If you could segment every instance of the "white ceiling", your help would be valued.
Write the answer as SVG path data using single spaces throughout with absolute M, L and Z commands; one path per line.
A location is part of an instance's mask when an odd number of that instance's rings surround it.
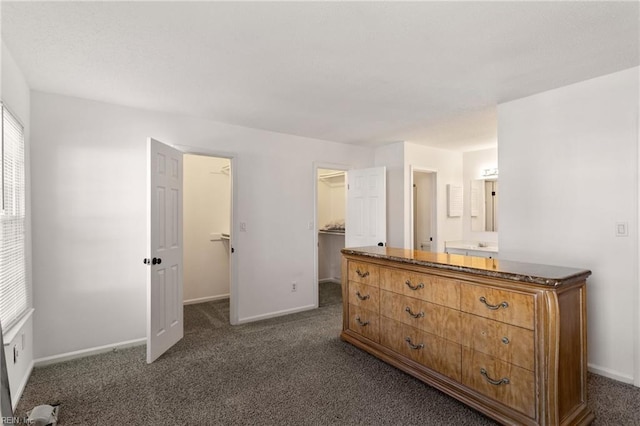
M 639 65 L 639 6 L 637 2 L 262 2 L 2 2 L 2 37 L 33 89 L 149 109 L 186 114 L 244 126 L 347 143 L 375 145 L 404 140 L 450 149 L 474 149 L 496 143 L 496 104 Z

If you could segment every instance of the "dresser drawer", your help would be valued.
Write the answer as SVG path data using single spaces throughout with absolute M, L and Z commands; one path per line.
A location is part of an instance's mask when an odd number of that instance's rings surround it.
M 381 344 L 398 353 L 420 364 L 457 381 L 461 381 L 461 349 L 460 345 L 391 319 L 380 317 L 380 334 Z
M 531 371 L 534 371 L 534 331 L 465 313 L 461 313 L 461 341 L 463 345 L 475 350 L 495 357 Z
M 380 315 L 384 316 L 455 342 L 460 342 L 460 312 L 449 308 L 380 289 Z
M 379 309 L 380 291 L 378 287 L 362 284 L 352 281 L 348 282 L 349 290 L 349 304 L 361 307 L 377 313 Z
M 526 415 L 531 418 L 535 418 L 536 395 L 534 373 L 514 365 L 466 347 L 462 347 L 462 383 L 467 386 Z
M 459 281 L 438 277 L 434 275 L 417 273 L 389 268 L 380 268 L 380 288 L 393 292 L 415 298 L 451 307 L 455 309 L 459 309 L 460 299 Z
M 375 342 L 379 342 L 379 316 L 377 312 L 373 312 L 355 305 L 349 304 L 349 329 Z
M 379 275 L 379 266 L 363 262 L 349 261 L 348 264 L 348 280 L 357 282 L 378 287 Z
M 534 326 L 534 296 L 506 290 L 502 290 L 493 288 L 462 283 L 461 286 L 461 310 L 470 313 L 502 322 L 533 330 Z

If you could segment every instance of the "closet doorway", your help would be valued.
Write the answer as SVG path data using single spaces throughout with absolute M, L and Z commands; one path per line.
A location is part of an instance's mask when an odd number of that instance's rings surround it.
M 316 205 L 315 214 L 316 244 L 316 257 L 315 261 L 318 290 L 317 295 L 317 306 L 324 306 L 336 303 L 341 303 L 341 249 L 345 247 L 346 192 L 346 169 L 326 168 L 316 166 L 315 171 Z
M 429 251 L 437 251 L 437 224 L 436 220 L 437 216 L 436 171 L 420 170 L 412 169 L 412 247 L 414 250 Z
M 231 160 L 227 158 L 192 154 L 184 154 L 183 159 L 183 256 L 184 260 L 183 273 L 183 303 L 186 305 L 230 298 L 231 254 L 230 240 L 232 200 L 231 186 Z

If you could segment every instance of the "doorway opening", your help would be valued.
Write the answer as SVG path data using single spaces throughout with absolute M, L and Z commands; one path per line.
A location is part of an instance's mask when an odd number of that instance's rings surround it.
M 497 226 L 498 218 L 497 219 L 498 212 L 497 208 L 498 198 L 498 180 L 486 180 L 484 183 L 485 189 L 484 187 L 485 213 L 485 231 L 490 232 L 497 232 L 498 230 Z
M 315 183 L 315 215 L 316 245 L 315 256 L 316 281 L 318 288 L 316 292 L 317 298 L 316 306 L 323 306 L 342 302 L 341 287 L 341 249 L 345 247 L 346 193 L 346 168 L 337 168 L 316 166 L 314 179 Z
M 411 247 L 415 250 L 430 251 L 437 252 L 437 213 L 436 172 L 428 170 L 418 170 L 412 169 L 412 224 Z
M 225 299 L 229 299 L 230 295 L 231 272 L 230 268 L 231 262 L 230 232 L 231 228 L 231 162 L 229 158 L 192 154 L 184 154 L 183 160 L 183 303 L 187 305 Z

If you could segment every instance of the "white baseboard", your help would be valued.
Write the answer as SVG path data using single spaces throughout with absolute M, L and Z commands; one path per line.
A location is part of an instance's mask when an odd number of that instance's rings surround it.
M 15 395 L 12 395 L 12 406 L 15 410 L 20 399 L 29 379 L 31 375 L 32 371 L 34 367 L 34 361 L 31 362 L 24 376 L 22 381 L 19 386 Z
M 242 324 L 261 320 L 273 318 L 277 317 L 291 314 L 305 311 L 318 308 L 314 305 L 308 305 L 302 307 L 265 314 L 249 317 L 239 319 L 237 324 Z
M 212 301 L 226 299 L 227 299 L 231 296 L 228 294 L 221 294 L 223 295 L 212 296 L 199 298 L 184 300 L 182 305 L 186 305 L 202 303 Z
M 592 364 L 588 364 L 588 371 L 592 373 L 596 374 L 618 381 L 629 384 L 634 384 L 634 378 L 632 377 L 610 369 L 598 366 Z
M 136 346 L 146 344 L 147 338 L 141 338 L 102 346 L 85 349 L 36 359 L 34 362 L 35 367 L 39 367 L 58 363 L 70 360 L 81 358 L 88 356 Z
M 341 279 L 336 277 L 331 277 L 333 278 L 327 278 L 321 279 L 320 278 L 319 283 L 332 283 L 341 284 Z

